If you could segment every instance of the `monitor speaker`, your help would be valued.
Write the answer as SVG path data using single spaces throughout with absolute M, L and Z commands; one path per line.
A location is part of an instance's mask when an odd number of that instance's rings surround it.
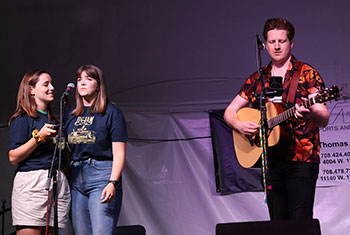
M 308 220 L 287 220 L 265 221 L 251 222 L 229 223 L 216 224 L 216 235 L 282 235 L 321 235 L 319 220 L 315 219 L 310 219 Z
M 144 227 L 141 225 L 130 225 L 128 226 L 117 226 L 117 228 L 114 232 L 114 235 L 146 235 L 146 231 Z

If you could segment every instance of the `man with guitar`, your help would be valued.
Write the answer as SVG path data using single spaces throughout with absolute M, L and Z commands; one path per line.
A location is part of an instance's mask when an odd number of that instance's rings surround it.
M 262 93 L 264 88 L 269 87 L 270 76 L 279 76 L 283 78 L 282 86 L 283 90 L 281 97 L 274 97 L 273 102 L 279 101 L 285 109 L 288 108 L 293 111 L 292 117 L 279 125 L 283 130 L 287 130 L 289 139 L 285 142 L 284 137 L 274 146 L 267 149 L 269 166 L 269 185 L 271 185 L 268 201 L 270 220 L 283 219 L 311 219 L 313 215 L 313 209 L 315 190 L 319 169 L 319 152 L 320 148 L 319 139 L 319 127 L 324 127 L 328 124 L 329 114 L 325 103 L 315 102 L 310 106 L 304 105 L 308 99 L 312 101 L 313 97 L 325 90 L 325 84 L 317 71 L 308 64 L 298 61 L 291 53 L 293 47 L 294 29 L 293 25 L 285 19 L 275 18 L 265 22 L 263 35 L 266 41 L 266 49 L 272 61 L 262 69 L 261 78 L 259 71 L 252 74 L 243 85 L 238 94 L 229 105 L 225 111 L 224 118 L 228 125 L 232 127 L 234 131 L 250 140 L 257 135 L 260 127 L 259 122 L 249 121 L 249 117 L 245 119 L 239 115 L 239 110 L 247 106 L 259 107 L 259 99 L 255 98 L 255 93 Z

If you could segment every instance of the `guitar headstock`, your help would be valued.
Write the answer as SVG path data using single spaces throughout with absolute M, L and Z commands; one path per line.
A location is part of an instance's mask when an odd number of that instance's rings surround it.
M 323 103 L 327 101 L 333 100 L 338 100 L 340 96 L 339 93 L 339 89 L 335 84 L 333 87 L 327 88 L 321 92 L 315 97 L 315 101 L 319 103 Z

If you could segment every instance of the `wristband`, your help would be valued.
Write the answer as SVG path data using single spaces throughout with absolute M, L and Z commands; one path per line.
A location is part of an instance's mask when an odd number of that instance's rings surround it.
M 115 187 L 116 189 L 119 185 L 121 183 L 117 180 L 109 180 L 108 183 L 112 183 Z
M 46 141 L 45 139 L 40 137 L 38 133 L 39 131 L 40 130 L 36 129 L 34 130 L 33 130 L 32 134 L 33 138 L 38 142 L 36 143 L 45 143 Z

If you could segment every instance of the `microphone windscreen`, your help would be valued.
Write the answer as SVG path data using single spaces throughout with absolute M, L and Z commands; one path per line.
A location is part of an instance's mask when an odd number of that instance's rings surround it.
M 69 83 L 67 86 L 67 88 L 72 89 L 76 88 L 75 87 L 75 84 L 73 83 Z

